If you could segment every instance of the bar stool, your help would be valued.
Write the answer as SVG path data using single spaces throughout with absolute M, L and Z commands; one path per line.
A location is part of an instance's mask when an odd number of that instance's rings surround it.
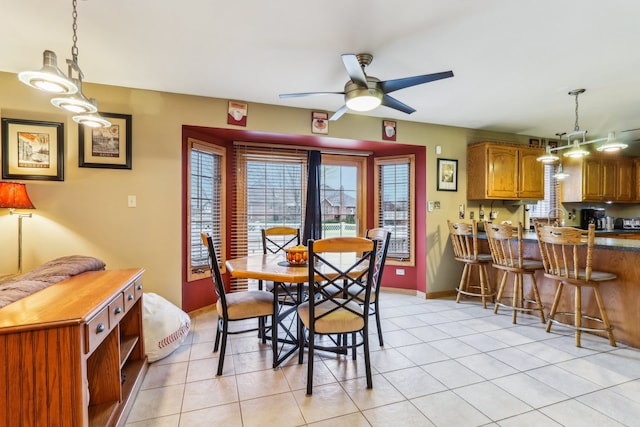
M 457 291 L 456 303 L 459 303 L 462 295 L 464 295 L 482 298 L 483 307 L 486 308 L 486 302 L 489 298 L 493 303 L 495 294 L 492 288 L 487 270 L 487 266 L 492 260 L 491 254 L 478 253 L 477 223 L 475 220 L 471 223 L 459 222 L 452 222 L 447 220 L 450 236 L 454 252 L 454 259 L 464 263 L 462 275 Z M 473 267 L 477 267 L 479 279 L 479 284 L 471 284 L 471 274 Z
M 545 324 L 545 317 L 541 300 L 535 277 L 535 271 L 544 269 L 542 261 L 524 258 L 523 243 L 523 227 L 521 222 L 516 226 L 508 224 L 496 224 L 485 222 L 485 229 L 493 261 L 493 267 L 503 272 L 493 312 L 497 315 L 499 307 L 507 307 L 513 310 L 513 323 L 517 324 L 517 312 L 529 313 L 539 311 L 541 322 Z M 531 286 L 533 294 L 533 299 L 524 295 L 524 275 L 531 277 Z M 509 275 L 513 275 L 513 290 L 511 297 L 504 297 L 505 286 Z M 511 306 L 502 302 L 503 297 L 511 300 Z
M 587 231 L 570 227 L 554 227 L 535 224 L 536 231 L 545 271 L 544 276 L 553 279 L 558 287 L 548 319 L 546 331 L 550 332 L 552 323 L 560 324 L 575 329 L 576 347 L 581 347 L 581 332 L 606 332 L 611 346 L 616 346 L 616 344 L 600 291 L 600 284 L 604 282 L 614 280 L 617 276 L 611 273 L 592 270 L 593 252 L 595 233 L 595 224 L 590 224 Z M 591 288 L 599 311 L 599 317 L 593 316 L 583 313 L 582 294 L 582 287 Z M 560 301 L 563 289 L 565 285 L 574 286 L 574 312 L 557 312 Z M 583 326 L 582 319 L 587 319 L 602 325 L 602 327 L 595 327 Z M 573 317 L 573 324 L 556 319 L 557 315 Z

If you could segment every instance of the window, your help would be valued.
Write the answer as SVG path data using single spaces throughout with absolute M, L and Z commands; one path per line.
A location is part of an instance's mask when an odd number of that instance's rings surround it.
M 375 221 L 376 227 L 382 227 L 392 232 L 387 258 L 390 264 L 397 263 L 414 265 L 415 244 L 413 239 L 415 219 L 414 208 L 415 194 L 415 159 L 414 155 L 404 156 L 379 158 L 375 159 L 374 187 L 375 201 Z
M 553 177 L 557 170 L 557 165 L 549 164 L 544 164 L 544 189 L 545 199 L 539 201 L 534 205 L 528 205 L 530 218 L 547 219 L 550 211 L 559 207 L 558 189 L 559 187 L 558 180 Z M 556 212 L 552 218 L 558 217 Z M 528 223 L 523 225 L 527 227 Z
M 201 142 L 193 139 L 189 139 L 190 152 L 189 163 L 189 195 L 190 199 L 188 215 L 189 228 L 188 257 L 188 267 L 187 281 L 198 280 L 208 275 L 208 252 L 201 239 L 201 232 L 211 233 L 218 258 L 224 268 L 225 250 L 222 244 L 224 240 L 224 212 L 225 198 L 224 194 L 225 182 L 225 148 Z

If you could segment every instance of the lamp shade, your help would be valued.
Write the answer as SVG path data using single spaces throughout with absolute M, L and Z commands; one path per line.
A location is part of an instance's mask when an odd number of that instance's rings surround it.
M 21 209 L 35 209 L 35 207 L 29 198 L 27 193 L 25 184 L 10 182 L 0 182 L 0 208 Z

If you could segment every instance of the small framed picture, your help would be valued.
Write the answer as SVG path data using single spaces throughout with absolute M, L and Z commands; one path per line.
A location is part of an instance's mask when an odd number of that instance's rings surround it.
M 97 168 L 124 169 L 132 169 L 132 116 L 127 114 L 105 113 L 101 112 L 99 113 L 113 124 L 109 127 L 105 128 L 92 128 L 88 126 L 79 125 L 78 138 L 79 145 L 78 150 L 78 167 Z
M 558 141 L 556 140 L 549 140 L 548 139 L 547 144 L 550 148 L 557 148 L 558 146 Z
M 246 126 L 247 122 L 248 108 L 248 104 L 240 102 L 233 101 L 229 101 L 228 106 L 228 112 L 227 123 L 233 125 Z
M 329 134 L 329 128 L 328 113 L 324 112 L 312 112 L 312 118 L 311 129 L 312 133 L 321 134 Z
M 396 141 L 397 130 L 396 127 L 396 123 L 395 121 L 383 120 L 382 123 L 382 139 L 385 140 L 392 141 Z
M 540 139 L 536 138 L 531 138 L 529 141 L 529 146 L 533 148 L 537 148 L 542 147 L 542 144 Z
M 453 159 L 445 159 L 437 158 L 437 191 L 457 191 L 457 175 L 458 161 Z
M 2 118 L 2 179 L 64 181 L 64 123 Z

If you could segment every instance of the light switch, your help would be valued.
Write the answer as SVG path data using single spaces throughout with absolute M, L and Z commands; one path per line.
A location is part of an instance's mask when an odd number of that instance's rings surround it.
M 129 195 L 128 198 L 127 206 L 130 208 L 134 208 L 137 206 L 137 202 L 136 197 L 135 195 Z

